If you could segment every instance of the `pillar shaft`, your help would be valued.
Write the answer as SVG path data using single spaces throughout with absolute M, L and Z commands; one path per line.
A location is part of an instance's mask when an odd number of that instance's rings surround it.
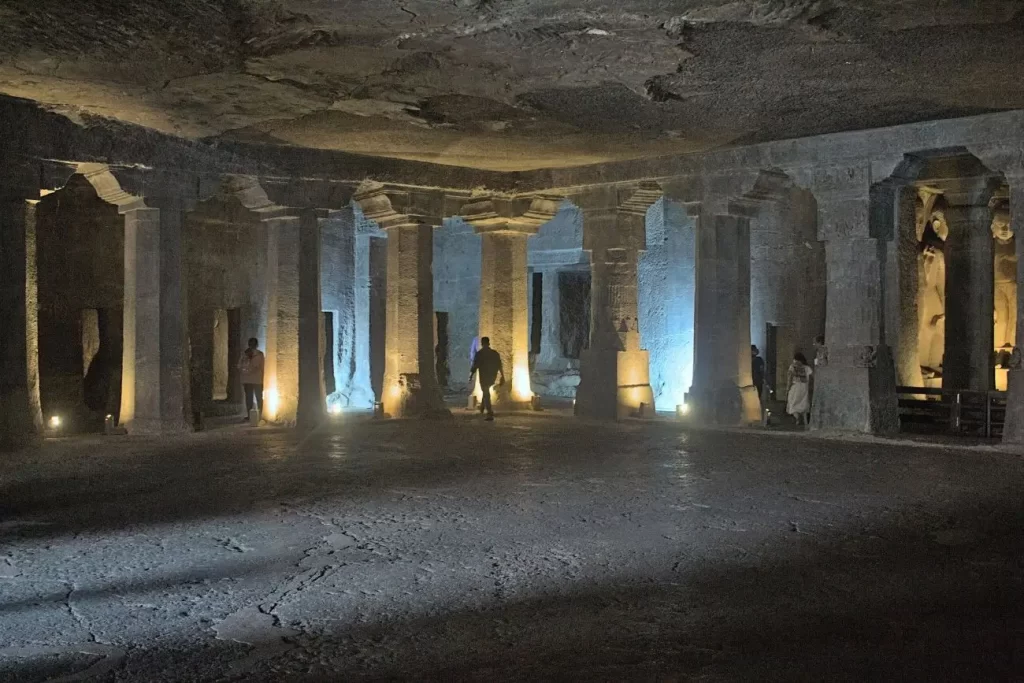
M 298 309 L 298 380 L 297 425 L 302 428 L 313 428 L 322 421 L 326 414 L 326 398 L 324 382 L 324 343 L 322 309 L 321 272 L 321 223 L 315 210 L 304 210 L 300 215 L 297 285 Z
M 750 348 L 750 230 L 748 218 L 728 215 L 705 215 L 698 220 L 696 258 L 697 286 L 694 330 L 695 344 L 694 379 L 691 395 L 699 418 L 721 424 L 753 424 L 759 420 L 759 402 L 752 378 Z
M 815 429 L 854 431 L 872 433 L 891 433 L 899 430 L 899 416 L 896 399 L 896 371 L 886 335 L 885 296 L 885 278 L 888 249 L 887 239 L 877 239 L 870 228 L 872 198 L 865 182 L 847 197 L 830 198 L 826 193 L 815 193 L 818 198 L 818 233 L 825 243 L 825 261 L 828 284 L 825 317 L 825 342 L 828 348 L 827 365 L 814 368 L 814 392 L 811 405 L 811 426 Z M 864 178 L 862 173 L 850 170 L 853 181 Z M 891 231 L 880 225 L 876 230 L 890 237 Z
M 555 269 L 542 271 L 542 310 L 541 333 L 541 351 L 536 361 L 538 365 L 564 370 L 565 366 L 560 334 L 561 320 L 559 271 Z
M 39 439 L 43 425 L 40 406 L 38 356 L 38 295 L 35 245 L 36 201 L 14 198 L 0 200 L 0 317 L 4 322 L 3 343 L 0 347 L 0 449 L 14 449 Z
M 1024 175 L 1009 177 L 1010 193 L 1010 212 L 1011 228 L 1015 237 L 1017 260 L 1017 320 L 1015 356 L 1016 360 L 1009 373 L 1008 395 L 1003 439 L 1004 443 L 1024 444 L 1024 367 L 1020 367 L 1020 352 L 1024 337 Z
M 372 359 L 371 330 L 372 277 L 371 260 L 374 243 L 384 237 L 384 233 L 364 225 L 357 225 L 354 247 L 354 292 L 353 303 L 355 323 L 353 333 L 353 368 L 349 380 L 350 386 L 349 405 L 353 407 L 370 408 L 376 399 L 371 376 Z
M 993 347 L 994 276 L 993 267 L 992 210 L 987 206 L 951 206 L 945 212 L 949 233 L 946 243 L 946 340 L 943 369 L 943 388 L 951 390 L 970 390 L 987 391 L 994 388 Z
M 649 377 L 649 355 L 641 346 L 638 315 L 637 264 L 639 252 L 644 244 L 646 210 L 658 195 L 653 195 L 640 205 L 627 210 L 601 210 L 584 212 L 585 243 L 590 247 L 592 263 L 591 298 L 591 329 L 589 346 L 581 355 L 580 383 L 576 398 L 575 415 L 603 419 L 615 419 L 637 414 L 643 404 L 648 411 L 654 411 L 654 399 Z
M 432 260 L 433 225 L 402 224 L 387 229 L 387 282 L 386 353 L 383 402 L 385 413 L 393 417 L 424 415 L 444 410 L 444 403 L 435 377 L 434 360 L 434 328 Z
M 501 355 L 508 384 L 497 392 L 499 403 L 510 401 L 518 403 L 529 401 L 532 396 L 529 372 L 529 325 L 527 291 L 527 233 L 510 231 L 483 232 L 481 247 L 482 259 L 479 313 L 479 337 L 490 337 L 490 346 Z
M 187 305 L 183 281 L 184 260 L 182 239 L 184 210 L 174 202 L 165 202 L 158 208 L 137 208 L 125 212 L 124 356 L 123 360 L 121 421 L 132 433 L 143 434 L 177 433 L 189 430 L 191 422 L 190 387 L 187 357 Z

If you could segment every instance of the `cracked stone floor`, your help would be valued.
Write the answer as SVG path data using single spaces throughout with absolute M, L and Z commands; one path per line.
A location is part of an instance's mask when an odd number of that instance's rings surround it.
M 376 422 L 351 418 L 309 434 L 233 427 L 166 441 L 91 438 L 50 442 L 39 450 L 0 458 L 0 681 L 557 680 L 1019 680 L 1024 669 L 1022 460 L 997 452 L 830 442 L 784 435 L 687 433 L 673 423 L 603 425 L 547 415 L 506 417 L 491 425 L 462 414 L 448 422 Z

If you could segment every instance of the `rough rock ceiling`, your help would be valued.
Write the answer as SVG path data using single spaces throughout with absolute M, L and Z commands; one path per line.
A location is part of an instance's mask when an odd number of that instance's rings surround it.
M 5 0 L 0 6 L 0 92 L 36 100 L 77 116 L 88 113 L 114 117 L 184 136 L 264 141 L 501 170 L 577 165 L 1024 107 L 1024 3 L 1015 0 L 285 0 Z

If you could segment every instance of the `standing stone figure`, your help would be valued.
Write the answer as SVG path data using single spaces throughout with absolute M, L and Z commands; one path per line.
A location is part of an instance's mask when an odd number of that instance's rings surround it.
M 760 399 L 764 387 L 765 371 L 765 360 L 759 356 L 759 348 L 755 345 L 751 345 L 751 364 L 753 384 L 757 390 L 758 396 Z
M 1015 345 L 1017 310 L 1017 261 L 1014 235 L 1010 227 L 1009 214 L 1005 211 L 998 211 L 992 225 L 992 233 L 995 240 L 994 258 L 995 288 L 995 326 L 994 345 L 996 349 Z
M 810 379 L 814 371 L 808 366 L 805 356 L 798 351 L 794 356 L 788 372 L 787 413 L 795 417 L 797 426 L 809 424 L 810 414 Z
M 473 374 L 477 374 L 482 393 L 481 412 L 487 412 L 486 421 L 493 421 L 494 417 L 490 391 L 500 374 L 500 385 L 506 383 L 500 354 L 490 348 L 490 340 L 488 336 L 480 339 L 481 348 L 476 353 L 470 373 L 470 380 L 472 384 Z

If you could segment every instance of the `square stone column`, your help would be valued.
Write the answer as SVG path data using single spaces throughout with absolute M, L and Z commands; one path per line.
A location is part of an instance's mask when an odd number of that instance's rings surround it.
M 284 215 L 266 219 L 268 242 L 268 270 L 265 302 L 267 313 L 267 339 L 265 344 L 264 415 L 269 422 L 308 427 L 315 426 L 323 419 L 326 409 L 323 381 L 323 352 L 321 329 L 320 234 L 319 216 L 314 209 L 300 210 L 297 215 Z
M 542 302 L 541 351 L 536 361 L 539 366 L 564 370 L 566 363 L 563 355 L 560 332 L 561 324 L 561 306 L 560 297 L 559 270 L 555 268 L 542 269 Z
M 1024 169 L 1019 169 L 1019 174 L 1007 176 L 1010 192 L 1010 227 L 1015 237 L 1017 260 L 1017 318 L 1016 341 L 1009 373 L 1006 415 L 1003 436 L 1003 443 L 1024 444 L 1024 359 L 1021 349 L 1024 344 Z
M 527 232 L 478 230 L 482 237 L 481 249 L 482 253 L 481 286 L 479 308 L 479 338 L 489 337 L 492 348 L 500 354 L 508 383 L 496 389 L 497 404 L 527 404 L 532 398 L 529 364 L 529 326 L 527 292 Z
M 124 349 L 120 421 L 132 434 L 167 434 L 188 432 L 191 428 L 191 418 L 186 293 L 183 284 L 184 268 L 182 236 L 185 207 L 181 201 L 170 199 L 146 199 L 160 208 L 132 208 L 123 212 L 125 219 Z
M 750 219 L 744 216 L 702 214 L 697 221 L 696 246 L 696 289 L 694 313 L 694 381 L 689 394 L 695 417 L 699 420 L 722 425 L 751 425 L 760 421 L 760 401 L 753 383 L 750 348 Z
M 637 268 L 639 252 L 646 246 L 646 212 L 662 196 L 661 188 L 655 184 L 643 184 L 622 190 L 609 189 L 580 199 L 584 217 L 584 249 L 591 252 L 592 266 L 591 295 L 591 330 L 589 347 L 581 353 L 580 380 L 575 407 L 576 416 L 604 419 L 618 419 L 639 414 L 642 405 L 648 411 L 654 412 L 654 397 L 649 378 L 649 353 L 640 346 Z
M 828 349 L 827 364 L 815 366 L 811 425 L 813 429 L 854 431 L 869 433 L 895 433 L 900 428 L 895 388 L 896 378 L 892 352 L 885 335 L 884 286 L 888 248 L 886 242 L 892 234 L 891 226 L 872 222 L 872 203 L 890 199 L 870 189 L 870 169 L 866 167 L 816 169 L 813 188 L 818 204 L 819 239 L 825 241 L 827 276 L 826 344 Z
M 949 390 L 967 390 L 986 391 L 994 389 L 993 343 L 994 279 L 994 244 L 991 232 L 993 213 L 985 198 L 985 203 L 981 205 L 949 205 L 944 212 L 949 231 L 945 247 L 946 270 L 946 341 L 943 366 L 943 388 Z
M 436 380 L 434 350 L 435 317 L 433 307 L 433 282 L 432 267 L 434 226 L 441 224 L 443 195 L 432 193 L 419 193 L 393 189 L 377 183 L 364 183 L 353 198 L 368 219 L 375 221 L 387 234 L 387 283 L 385 368 L 382 400 L 385 414 L 394 418 L 440 416 L 449 415 Z
M 374 246 L 386 238 L 386 233 L 377 229 L 375 225 L 365 220 L 356 222 L 355 251 L 354 259 L 355 271 L 354 308 L 355 318 L 353 363 L 354 370 L 350 380 L 351 384 L 350 406 L 359 407 L 371 407 L 377 399 L 373 386 L 371 373 L 372 361 L 372 342 L 371 333 L 373 277 L 372 260 Z
M 560 197 L 538 196 L 510 197 L 492 195 L 473 198 L 463 207 L 462 216 L 481 236 L 481 286 L 479 308 L 479 338 L 489 337 L 492 348 L 501 355 L 507 384 L 496 389 L 496 404 L 526 406 L 533 396 L 530 380 L 529 355 L 529 321 L 527 240 L 539 230 L 540 226 L 553 218 L 558 209 Z
M 36 211 L 37 201 L 16 197 L 0 197 L 0 317 L 4 322 L 0 359 L 0 450 L 14 449 L 38 441 L 43 427 L 40 403 L 38 355 L 38 299 L 36 257 Z

